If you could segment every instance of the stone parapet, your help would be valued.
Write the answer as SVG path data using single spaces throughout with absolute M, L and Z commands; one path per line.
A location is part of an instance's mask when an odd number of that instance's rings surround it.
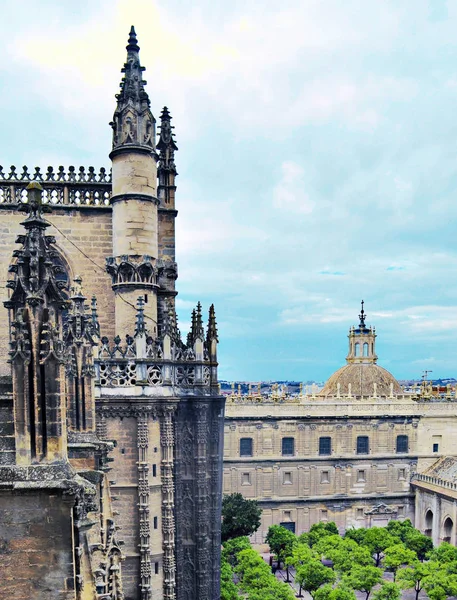
M 111 173 L 102 167 L 97 175 L 93 166 L 87 169 L 81 166 L 78 171 L 72 165 L 66 172 L 63 166 L 58 167 L 58 171 L 54 171 L 53 167 L 48 167 L 46 173 L 41 173 L 40 167 L 36 167 L 34 173 L 29 173 L 27 166 L 23 167 L 21 173 L 17 172 L 16 167 L 11 166 L 9 172 L 0 165 L 0 208 L 10 208 L 27 201 L 26 187 L 31 181 L 39 182 L 43 189 L 42 200 L 44 204 L 73 208 L 84 208 L 91 207 L 107 209 L 111 210 L 110 201 L 112 192 L 111 187 Z

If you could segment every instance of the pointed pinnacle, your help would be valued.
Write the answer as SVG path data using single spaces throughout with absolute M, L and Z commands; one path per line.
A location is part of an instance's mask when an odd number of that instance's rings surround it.
M 137 309 L 136 320 L 135 335 L 140 335 L 146 332 L 144 314 L 144 296 L 139 296 L 137 300 Z
M 127 48 L 126 46 L 127 51 L 133 51 L 138 52 L 140 49 L 138 45 L 138 42 L 135 30 L 133 25 L 132 25 L 130 30 L 128 43 Z

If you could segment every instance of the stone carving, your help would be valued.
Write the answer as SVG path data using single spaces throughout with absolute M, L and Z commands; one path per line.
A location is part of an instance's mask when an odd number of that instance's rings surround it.
M 150 600 L 151 579 L 150 540 L 149 503 L 148 456 L 149 434 L 148 419 L 148 415 L 142 415 L 137 418 L 138 471 L 138 510 L 139 516 L 140 538 L 139 548 L 140 554 L 140 582 L 141 600 Z

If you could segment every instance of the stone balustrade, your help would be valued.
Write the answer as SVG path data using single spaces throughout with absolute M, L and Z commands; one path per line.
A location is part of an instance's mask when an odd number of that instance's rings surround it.
M 0 165 L 0 208 L 8 208 L 27 201 L 26 186 L 33 181 L 39 182 L 43 189 L 43 204 L 72 208 L 85 207 L 110 208 L 111 186 L 111 173 L 102 167 L 97 174 L 93 166 L 86 169 L 82 166 L 77 170 L 71 165 L 66 172 L 62 165 L 55 172 L 53 167 L 48 167 L 46 173 L 42 173 L 39 167 L 35 168 L 33 173 L 29 172 L 28 168 L 24 166 L 21 173 L 17 172 L 16 167 L 12 166 L 4 171 Z

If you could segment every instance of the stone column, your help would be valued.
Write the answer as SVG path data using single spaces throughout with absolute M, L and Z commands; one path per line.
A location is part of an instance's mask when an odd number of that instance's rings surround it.
M 140 540 L 139 548 L 140 552 L 140 596 L 141 600 L 151 600 L 151 580 L 150 537 L 149 506 L 150 485 L 148 474 L 148 450 L 149 442 L 148 419 L 148 414 L 140 414 L 137 418 L 138 471 L 138 508 L 139 518 Z

